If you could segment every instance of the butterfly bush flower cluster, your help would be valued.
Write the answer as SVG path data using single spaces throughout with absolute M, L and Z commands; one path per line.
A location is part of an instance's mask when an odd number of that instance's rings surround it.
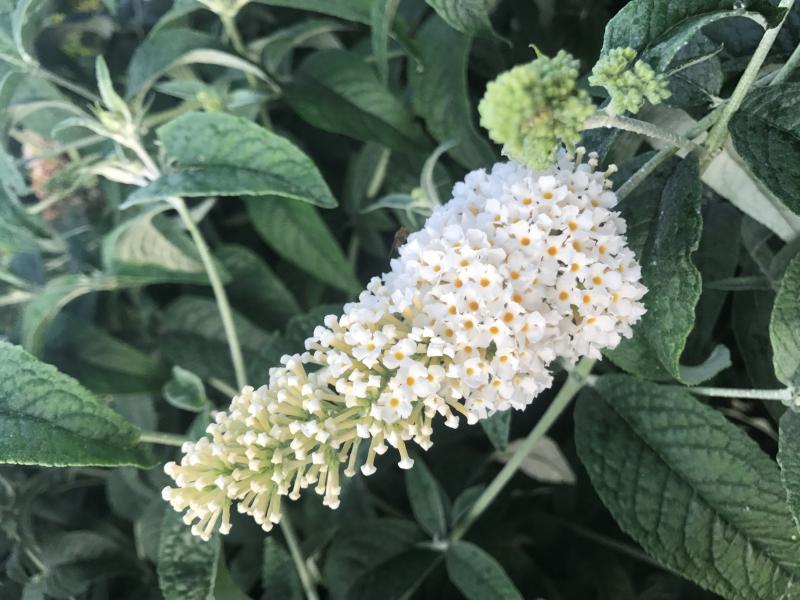
M 375 458 L 392 448 L 402 469 L 412 467 L 408 444 L 429 448 L 436 418 L 455 428 L 464 420 L 470 425 L 503 409 L 523 409 L 553 381 L 549 366 L 557 358 L 571 362 L 582 356 L 599 358 L 601 349 L 615 347 L 644 312 L 640 267 L 625 240 L 626 223 L 612 210 L 617 200 L 604 173 L 596 171 L 596 156 L 584 162 L 581 148 L 574 157 L 563 152 L 556 164 L 535 172 L 516 162 L 496 164 L 490 171 L 476 170 L 454 186 L 453 199 L 433 212 L 423 229 L 409 236 L 387 274 L 372 280 L 356 302 L 345 305 L 342 316 L 329 315 L 305 343 L 305 352 L 281 358 L 281 366 L 270 370 L 269 384 L 258 389 L 248 387 L 235 397 L 228 411 L 216 413 L 204 439 L 184 445 L 182 463 L 168 463 L 165 468 L 176 484 L 164 489 L 164 496 L 202 538 L 208 539 L 216 529 L 227 533 L 232 502 L 267 530 L 280 521 L 283 498 L 297 499 L 305 488 L 313 487 L 329 508 L 338 507 L 342 476 L 375 473 Z
M 658 73 L 648 64 L 641 60 L 636 60 L 637 52 L 632 48 L 613 48 L 606 56 L 602 57 L 594 67 L 588 81 L 591 85 L 605 87 L 611 99 L 608 107 L 614 112 L 620 114 L 626 112 L 637 113 L 647 100 L 654 106 L 671 96 L 668 79 L 664 74 Z
M 479 105 L 480 122 L 495 142 L 503 144 L 503 153 L 536 168 L 544 168 L 553 161 L 557 149 L 561 142 L 571 149 L 579 140 L 586 120 L 597 110 L 587 92 L 577 88 L 579 61 L 563 50 L 551 58 L 537 52 L 539 57 L 529 63 L 516 66 L 503 73 L 487 85 L 486 92 Z

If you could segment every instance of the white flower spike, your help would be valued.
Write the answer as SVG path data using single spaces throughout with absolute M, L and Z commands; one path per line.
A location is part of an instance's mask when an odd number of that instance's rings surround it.
M 177 511 L 183 511 L 195 534 L 207 540 L 216 528 L 223 534 L 230 529 L 229 506 L 234 502 L 268 531 L 280 520 L 283 495 L 295 500 L 311 484 L 331 509 L 339 506 L 340 471 L 352 478 L 358 467 L 365 476 L 375 472 L 374 459 L 391 447 L 398 451 L 400 468 L 413 467 L 405 443 L 412 441 L 424 449 L 430 448 L 434 417 L 440 414 L 447 426 L 457 427 L 463 417 L 469 425 L 508 408 L 523 409 L 553 381 L 548 365 L 558 357 L 571 362 L 582 356 L 599 358 L 601 349 L 615 347 L 644 313 L 640 266 L 625 241 L 626 223 L 612 210 L 617 200 L 604 173 L 597 172 L 594 154 L 584 164 L 582 148 L 573 157 L 563 153 L 556 164 L 543 171 L 532 171 L 515 162 L 495 164 L 490 173 L 477 169 L 454 187 L 452 200 L 434 211 L 422 230 L 410 235 L 388 273 L 372 280 L 356 302 L 345 305 L 343 316 L 329 315 L 307 341 L 304 354 L 282 357 L 282 366 L 270 370 L 269 384 L 257 390 L 247 387 L 233 400 L 228 412 L 217 413 L 205 439 L 185 445 L 182 462 L 164 466 L 176 485 L 164 489 L 163 496 Z M 369 445 L 365 463 L 357 465 L 360 445 Z

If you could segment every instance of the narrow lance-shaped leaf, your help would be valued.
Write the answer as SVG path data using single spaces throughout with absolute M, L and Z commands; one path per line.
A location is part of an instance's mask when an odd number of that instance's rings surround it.
M 466 168 L 479 168 L 494 162 L 495 154 L 488 142 L 475 128 L 467 87 L 467 62 L 471 44 L 471 38 L 449 27 L 438 16 L 431 16 L 421 29 L 416 39 L 422 62 L 420 67 L 413 61 L 409 61 L 408 72 L 412 96 L 412 103 L 416 112 L 424 118 L 431 134 L 440 142 L 456 140 L 457 144 L 448 152 Z
M 192 534 L 190 528 L 184 523 L 180 514 L 172 510 L 167 510 L 164 515 L 160 540 L 157 566 L 160 590 L 166 600 L 212 600 L 220 550 L 220 536 L 215 534 L 209 542 L 205 542 Z
M 379 80 L 373 68 L 356 54 L 341 50 L 327 50 L 317 52 L 308 57 L 294 74 L 292 82 L 285 90 L 285 97 L 290 107 L 305 120 L 316 127 L 365 141 L 375 141 L 395 150 L 414 153 L 426 149 L 429 144 L 405 107 Z
M 625 5 L 606 25 L 602 54 L 607 54 L 612 48 L 631 47 L 640 52 L 674 37 L 675 41 L 666 48 L 662 48 L 660 54 L 664 56 L 664 64 L 668 63 L 677 50 L 701 27 L 717 19 L 729 16 L 740 16 L 750 13 L 758 13 L 771 26 L 777 25 L 785 13 L 785 9 L 778 8 L 766 0 L 754 0 L 748 3 L 746 8 L 735 0 L 685 0 L 681 2 L 674 2 L 670 0 L 633 0 Z
M 523 597 L 505 572 L 501 565 L 491 556 L 479 547 L 469 542 L 461 541 L 456 541 L 447 549 L 446 562 L 447 571 L 451 581 L 468 600 L 482 600 L 490 598 L 497 600 L 522 600 Z
M 405 477 L 406 487 L 413 514 L 422 528 L 432 536 L 442 537 L 447 534 L 448 520 L 446 509 L 438 483 L 428 468 L 421 460 L 417 460 L 413 468 L 406 472 Z
M 297 200 L 328 208 L 334 207 L 338 204 L 313 161 L 289 141 L 246 119 L 220 113 L 194 113 L 184 114 L 158 129 L 157 134 L 167 156 L 177 163 L 154 182 L 131 195 L 126 202 L 126 206 L 174 196 L 255 195 L 269 194 L 289 200 Z
M 33 357 L 18 346 L 0 341 L 0 462 L 4 463 L 55 466 L 131 466 L 148 467 L 153 465 L 152 457 L 138 442 L 140 433 L 138 429 L 99 401 L 75 380 Z
M 773 363 L 776 377 L 787 386 L 800 386 L 800 254 L 792 259 L 787 268 L 776 297 L 772 312 L 769 329 L 773 352 Z
M 268 244 L 279 254 L 294 265 L 336 288 L 352 294 L 358 293 L 362 286 L 355 275 L 351 264 L 347 259 L 338 243 L 314 207 L 298 203 L 289 203 L 280 198 L 268 197 L 252 198 L 247 201 L 247 209 L 254 227 L 264 240 Z
M 800 214 L 800 84 L 796 82 L 758 88 L 750 93 L 731 121 L 730 130 L 734 145 L 753 173 L 776 197 L 795 213 Z
M 628 197 L 621 207 L 629 226 L 628 238 L 642 265 L 643 279 L 649 290 L 644 299 L 647 312 L 634 329 L 633 337 L 624 341 L 614 350 L 605 354 L 626 370 L 646 377 L 661 379 L 672 377 L 683 381 L 691 377 L 694 373 L 684 373 L 680 363 L 680 358 L 694 324 L 695 308 L 701 292 L 701 276 L 692 260 L 692 255 L 698 248 L 702 234 L 701 189 L 696 160 L 686 159 L 676 164 L 667 178 L 657 176 L 637 193 Z M 660 197 L 652 195 L 660 190 L 663 185 Z
M 744 600 L 785 598 L 800 573 L 797 536 L 780 481 L 777 465 L 743 432 L 717 412 L 682 390 L 615 375 L 600 377 L 594 388 L 581 394 L 576 411 L 576 446 L 595 488 L 623 530 L 639 542 L 648 553 L 674 571 L 727 598 Z
M 787 410 L 780 419 L 779 426 L 779 449 L 777 459 L 781 469 L 781 479 L 786 493 L 786 497 L 797 527 L 800 531 L 800 414 L 792 410 Z

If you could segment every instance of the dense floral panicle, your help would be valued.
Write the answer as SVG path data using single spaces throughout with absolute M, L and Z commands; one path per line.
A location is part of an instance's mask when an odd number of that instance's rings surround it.
M 164 497 L 193 524 L 193 531 L 206 539 L 217 526 L 226 533 L 231 501 L 268 530 L 279 520 L 282 496 L 294 498 L 311 485 L 331 509 L 339 506 L 340 474 L 373 474 L 375 457 L 394 447 L 402 469 L 414 465 L 405 445 L 412 441 L 427 450 L 435 417 L 454 428 L 464 419 L 470 424 L 508 408 L 524 409 L 553 380 L 548 367 L 557 356 L 572 362 L 582 355 L 599 358 L 601 349 L 615 347 L 643 313 L 640 269 L 625 240 L 625 222 L 612 209 L 617 202 L 604 173 L 595 172 L 596 157 L 583 164 L 581 149 L 575 158 L 566 155 L 544 171 L 534 172 L 515 162 L 496 164 L 490 172 L 475 170 L 453 188 L 453 200 L 435 210 L 422 229 L 409 236 L 387 274 L 372 280 L 356 302 L 345 305 L 342 316 L 329 315 L 306 341 L 303 354 L 282 357 L 281 366 L 270 370 L 269 384 L 259 389 L 245 388 L 208 428 L 208 437 L 186 446 L 181 464 L 169 463 L 165 468 L 177 485 L 164 489 Z
M 669 82 L 663 74 L 656 73 L 650 65 L 641 60 L 636 60 L 636 51 L 632 48 L 614 48 L 596 64 L 589 79 L 590 85 L 605 87 L 609 93 L 611 100 L 609 107 L 615 113 L 631 112 L 635 114 L 644 104 L 646 100 L 655 105 L 670 97 L 671 93 L 668 88 Z
M 536 168 L 544 168 L 551 163 L 561 142 L 571 147 L 580 140 L 580 133 L 587 119 L 596 109 L 585 90 L 576 90 L 576 83 L 579 73 L 577 60 L 563 50 L 554 57 L 540 56 L 532 62 L 514 67 L 488 84 L 485 94 L 479 105 L 481 124 L 496 143 L 503 144 L 503 152 L 510 157 Z

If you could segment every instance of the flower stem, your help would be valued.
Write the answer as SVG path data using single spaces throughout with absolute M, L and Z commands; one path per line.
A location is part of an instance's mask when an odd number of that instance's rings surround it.
M 551 404 L 513 455 L 472 506 L 464 518 L 453 530 L 450 536 L 451 542 L 462 538 L 507 484 L 536 444 L 547 432 L 551 426 L 564 411 L 577 393 L 583 386 L 595 362 L 593 359 L 583 358 L 571 372 Z
M 648 137 L 665 141 L 678 148 L 684 148 L 690 150 L 695 149 L 695 144 L 686 138 L 648 122 L 620 115 L 611 114 L 604 111 L 599 111 L 587 119 L 584 129 L 601 128 L 616 128 L 643 135 Z
M 223 325 L 224 332 L 227 340 L 236 378 L 237 386 L 242 389 L 246 384 L 247 379 L 241 347 L 233 318 L 232 310 L 223 284 L 209 248 L 191 216 L 185 203 L 182 198 L 175 197 L 168 200 L 178 213 L 184 225 L 189 232 L 197 249 L 204 266 L 212 288 Z
M 684 389 L 695 395 L 713 397 L 741 398 L 766 400 L 773 401 L 789 401 L 793 399 L 797 391 L 791 388 L 777 389 L 720 388 L 699 386 L 691 387 L 676 386 Z
M 732 117 L 740 107 L 751 86 L 753 85 L 764 62 L 777 37 L 782 26 L 785 21 L 785 17 L 778 25 L 766 31 L 732 93 L 704 144 L 706 148 L 700 162 L 700 169 L 702 173 L 722 146 L 728 134 L 728 125 Z M 787 15 L 793 5 L 795 0 L 781 0 L 778 7 L 787 9 Z
M 659 151 L 654 155 L 632 175 L 625 182 L 617 191 L 618 200 L 621 201 L 631 193 L 650 175 L 662 164 L 679 150 L 677 146 L 672 146 Z M 715 121 L 720 116 L 721 106 L 708 114 L 694 125 L 687 133 L 687 138 L 694 138 L 707 130 Z
M 794 49 L 794 50 L 785 64 L 784 64 L 770 83 L 770 85 L 774 85 L 782 83 L 790 76 L 800 63 L 800 44 Z
M 307 600 L 318 600 L 318 595 L 310 573 L 300 550 L 298 540 L 288 515 L 284 513 L 281 518 L 281 531 L 282 531 L 306 595 Z
M 248 57 L 247 49 L 235 22 L 235 16 L 226 12 L 222 12 L 218 14 L 226 33 L 234 49 L 243 57 Z
M 190 441 L 186 437 L 174 434 L 154 431 L 142 431 L 139 438 L 139 442 L 143 442 L 180 447 L 187 441 Z

